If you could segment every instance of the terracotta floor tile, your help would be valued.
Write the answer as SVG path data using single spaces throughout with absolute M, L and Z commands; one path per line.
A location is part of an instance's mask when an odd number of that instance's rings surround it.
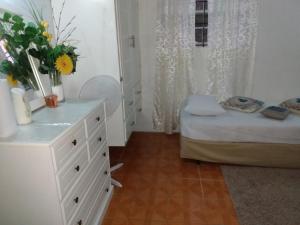
M 223 180 L 223 177 L 222 172 L 220 167 L 215 164 L 200 164 L 199 166 L 200 178 L 203 179 L 212 179 Z
M 130 210 L 130 213 L 128 217 L 131 219 L 137 219 L 145 221 L 148 214 L 150 208 L 149 204 L 149 200 L 145 201 L 142 199 L 135 199 L 133 202 L 133 204 Z
M 101 224 L 104 225 L 145 225 L 147 224 L 145 220 L 127 219 L 129 218 L 123 219 L 115 218 L 113 219 L 104 219 L 103 223 Z
M 110 205 L 102 225 L 215 225 L 238 225 L 234 208 L 231 200 L 220 168 L 217 164 L 207 163 L 198 164 L 193 160 L 180 159 L 180 149 L 179 134 L 167 135 L 159 133 L 133 133 L 132 137 L 125 148 L 111 148 L 111 160 L 113 163 L 124 162 L 125 166 L 113 173 L 112 176 L 119 180 L 123 185 L 123 189 L 116 188 Z
M 154 198 L 153 201 L 149 202 L 149 207 L 147 215 L 147 220 L 152 221 L 161 221 L 166 222 L 168 214 L 168 198 L 164 197 L 162 198 L 156 197 L 158 198 Z
M 221 199 L 229 196 L 229 193 L 227 189 L 226 185 L 224 181 L 208 180 L 201 180 L 201 182 L 203 190 L 204 198 L 221 198 Z
M 167 160 L 173 161 L 171 160 L 176 160 L 180 159 L 180 156 L 179 149 L 165 149 L 167 148 L 163 149 L 163 147 L 157 154 L 155 157 L 159 157 L 157 158 Z

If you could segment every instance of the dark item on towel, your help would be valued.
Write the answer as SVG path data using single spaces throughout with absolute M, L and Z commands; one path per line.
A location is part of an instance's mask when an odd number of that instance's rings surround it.
M 300 98 L 292 98 L 294 99 L 289 99 L 281 103 L 280 106 L 286 108 L 290 111 L 296 114 L 300 114 Z
M 257 110 L 261 109 L 264 104 L 262 101 L 251 98 L 239 96 L 235 96 L 230 98 L 224 102 L 221 103 L 224 108 L 227 109 L 235 110 L 248 113 L 252 113 L 257 111 Z
M 285 108 L 276 106 L 270 106 L 266 108 L 262 111 L 261 110 L 261 114 L 265 116 L 266 117 L 278 120 L 283 120 L 288 116 L 289 112 L 289 110 Z

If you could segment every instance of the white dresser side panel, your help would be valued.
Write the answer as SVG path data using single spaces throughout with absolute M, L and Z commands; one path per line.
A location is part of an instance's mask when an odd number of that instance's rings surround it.
M 63 225 L 63 222 L 58 197 L 57 188 L 55 180 L 54 171 L 50 150 L 47 146 L 26 146 L 22 147 L 4 146 L 0 144 L 0 217 L 1 219 L 0 224 L 11 225 L 19 225 L 24 224 L 29 225 Z
M 125 144 L 125 129 L 124 125 L 122 102 L 121 103 L 118 108 L 114 113 L 112 116 L 107 118 L 107 128 L 108 126 L 107 133 L 108 145 L 111 146 L 124 146 Z

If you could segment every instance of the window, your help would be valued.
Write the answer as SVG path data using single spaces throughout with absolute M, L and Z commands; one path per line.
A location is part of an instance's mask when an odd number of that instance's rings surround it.
M 194 0 L 196 1 L 196 5 L 195 24 L 195 38 L 196 46 L 200 46 L 204 47 L 207 46 L 207 42 L 208 22 L 208 15 L 207 11 L 208 5 L 208 0 Z

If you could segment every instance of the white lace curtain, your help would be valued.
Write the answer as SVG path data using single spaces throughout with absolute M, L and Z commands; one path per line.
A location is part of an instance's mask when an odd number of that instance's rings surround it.
M 223 100 L 234 95 L 252 95 L 253 77 L 253 71 L 255 59 L 255 52 L 257 32 L 257 23 L 259 0 L 208 0 L 208 77 L 206 94 L 215 94 L 221 100 Z
M 167 133 L 172 133 L 178 126 L 178 118 L 181 104 L 185 97 L 195 92 L 196 86 L 194 79 L 192 64 L 193 50 L 195 43 L 195 0 L 158 0 L 157 5 L 156 45 L 155 53 L 156 59 L 155 90 L 154 97 L 154 110 L 153 114 L 154 128 Z

